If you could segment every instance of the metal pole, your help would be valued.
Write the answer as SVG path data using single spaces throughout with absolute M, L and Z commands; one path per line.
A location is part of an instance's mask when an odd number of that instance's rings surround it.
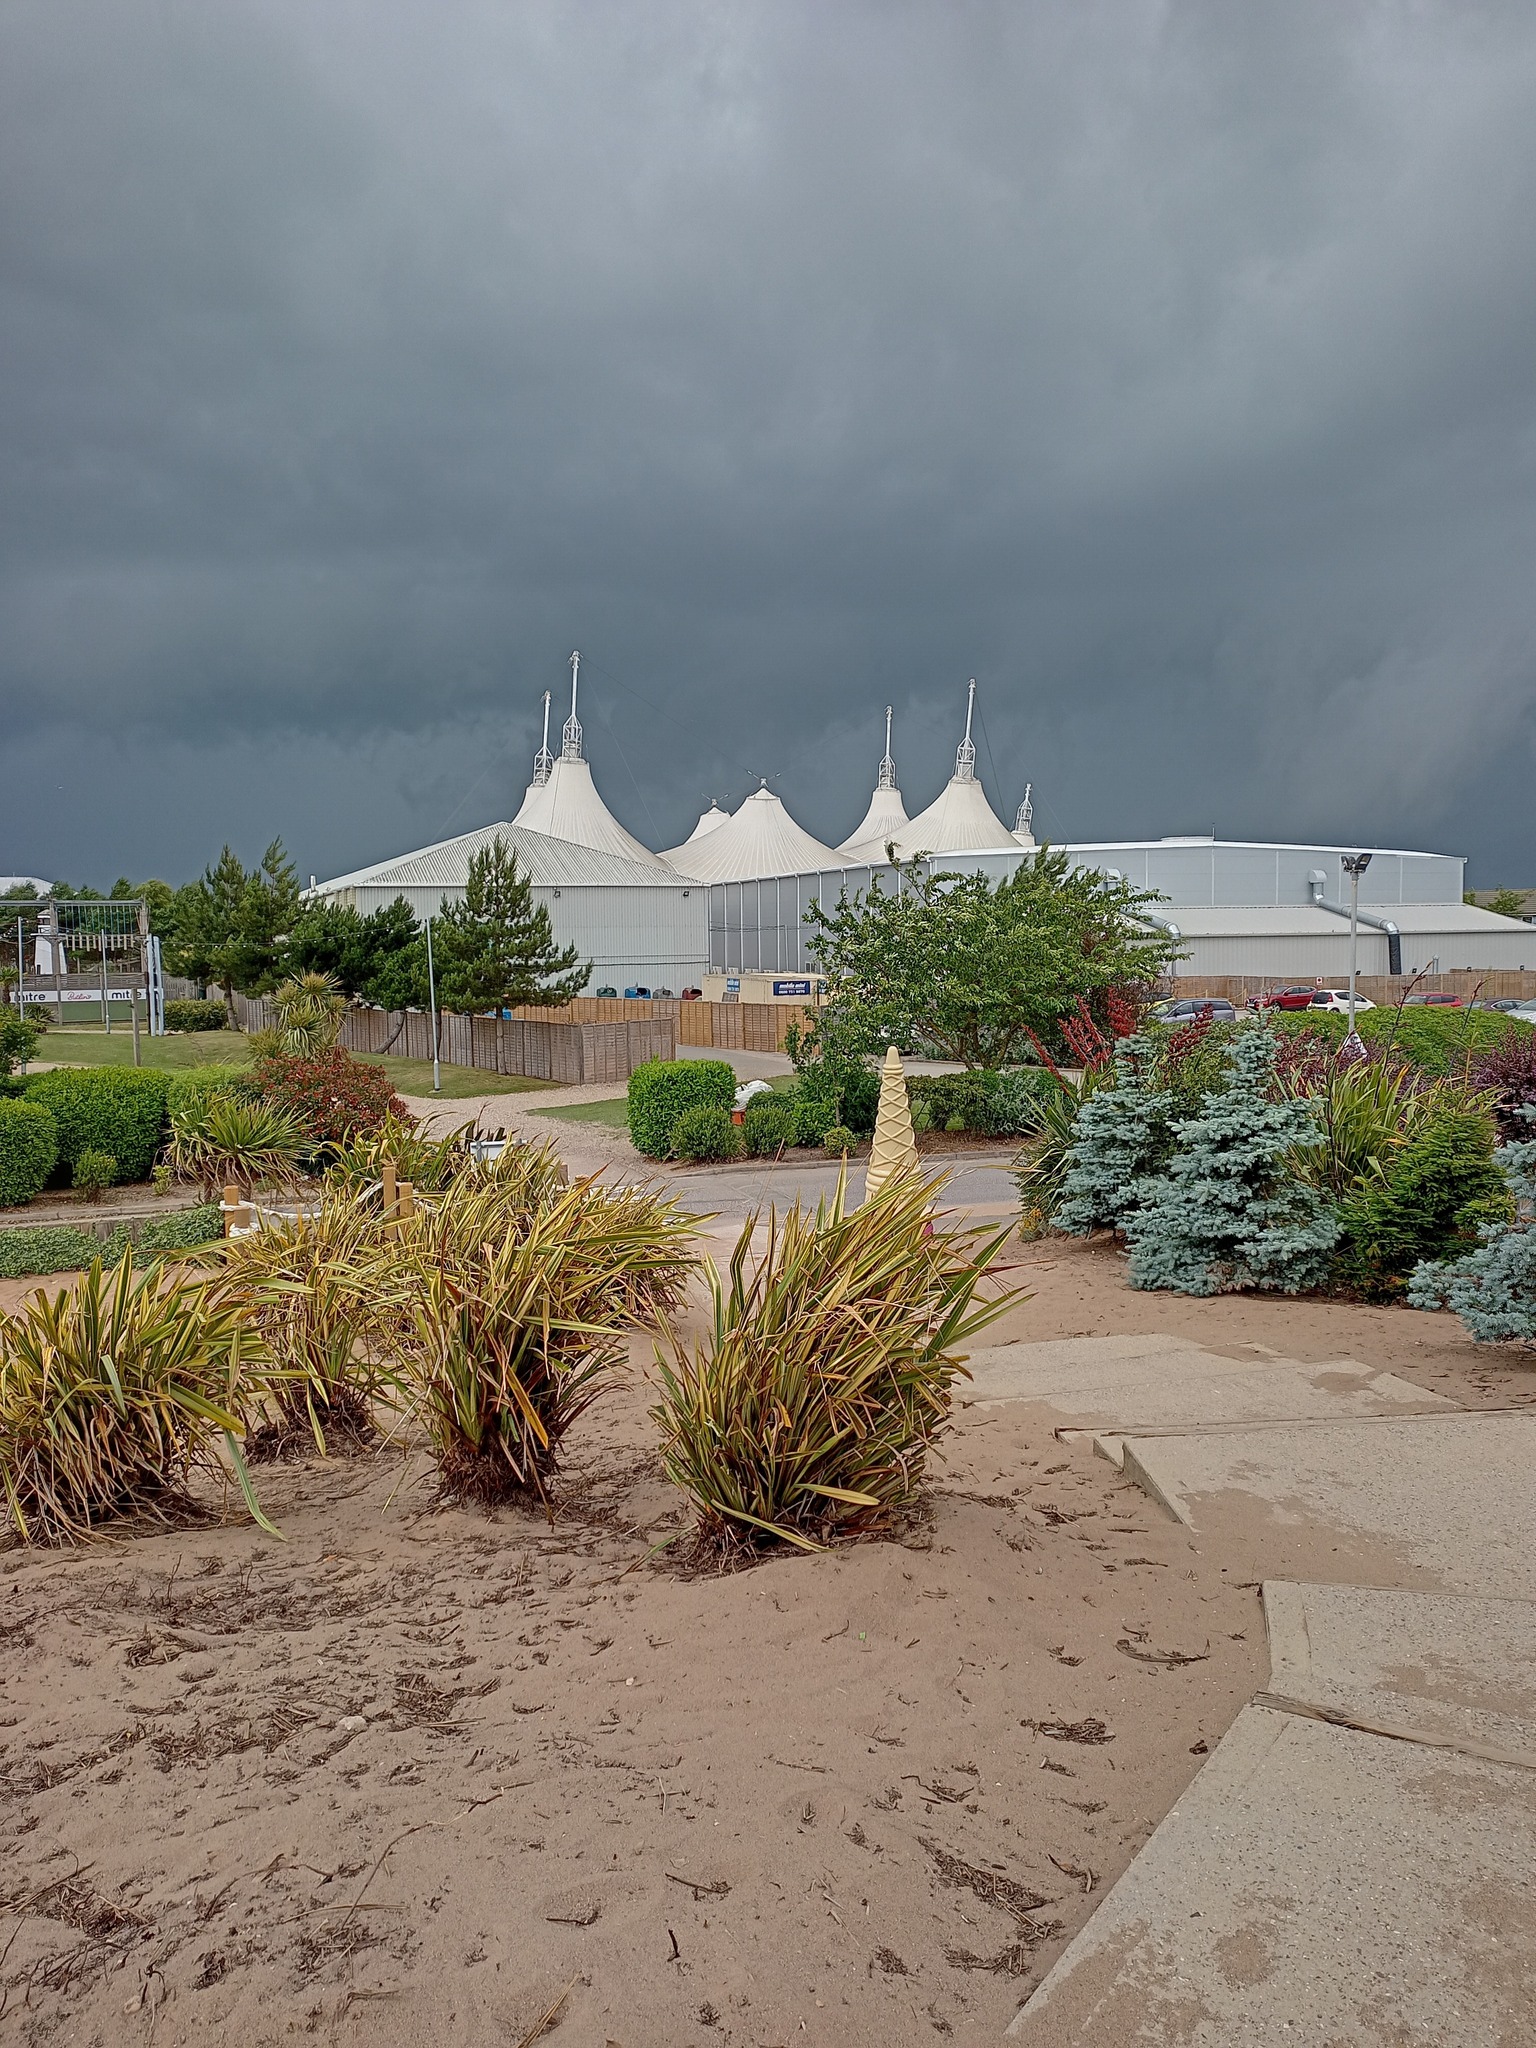
M 1352 1038 L 1355 1031 L 1356 1003 L 1359 872 L 1357 867 L 1351 867 L 1351 880 L 1350 962 L 1347 1035 Z
M 110 1036 L 110 1011 L 109 1006 L 106 933 L 104 929 L 100 935 L 102 1007 L 102 1013 L 105 1032 Z
M 51 952 L 55 990 L 57 1023 L 62 1026 L 64 1022 L 64 1008 L 62 982 L 61 959 L 63 949 L 61 923 L 57 902 L 51 901 L 51 923 L 52 927 Z
M 133 1045 L 133 1062 L 135 1067 L 139 1067 L 141 1063 L 140 1026 L 139 1017 L 138 990 L 136 984 L 131 993 Z
M 430 913 L 426 920 L 426 944 L 429 985 L 429 1002 L 432 1026 L 433 1068 L 433 1094 L 440 1094 L 440 1056 L 438 1015 L 435 991 L 435 979 L 431 930 L 432 920 Z

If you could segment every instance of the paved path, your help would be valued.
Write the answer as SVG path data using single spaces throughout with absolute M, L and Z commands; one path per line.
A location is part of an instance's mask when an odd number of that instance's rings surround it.
M 1536 1487 L 1536 1418 L 1522 1412 L 1466 1411 L 1355 1361 L 1246 1363 L 1164 1335 L 1003 1346 L 975 1354 L 973 1398 L 991 1404 L 1022 1400 L 1046 1406 L 1064 1438 L 1091 1436 L 1233 1572 L 1261 1580 L 1272 1660 L 1269 1687 L 1245 1708 L 1181 1800 L 1017 2015 L 1008 2037 L 1039 2048 L 1398 2048 L 1513 2048 L 1536 2031 Z

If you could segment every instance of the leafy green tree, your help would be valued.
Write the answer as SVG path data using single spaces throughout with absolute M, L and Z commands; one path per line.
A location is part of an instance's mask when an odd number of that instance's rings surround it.
M 1485 907 L 1494 914 L 1509 918 L 1523 920 L 1526 906 L 1526 892 L 1506 888 L 1496 891 Z
M 533 903 L 531 885 L 503 841 L 497 839 L 471 859 L 463 901 L 444 905 L 434 925 L 434 948 L 439 1000 L 443 1008 L 468 1015 L 523 1005 L 559 1006 L 577 997 L 590 979 L 590 964 L 581 965 L 576 947 L 556 948 L 547 908 Z
M 387 1010 L 424 1006 L 426 995 L 425 948 L 423 933 L 407 900 L 401 897 L 365 916 L 346 904 L 314 903 L 304 908 L 290 936 L 289 963 L 294 970 L 329 974 L 346 994 Z
M 300 892 L 297 873 L 278 839 L 268 846 L 259 865 L 248 872 L 228 844 L 199 881 L 177 892 L 171 907 L 173 942 L 166 947 L 170 971 L 222 988 L 227 1006 L 236 990 L 251 997 L 268 993 L 286 974 L 286 941 L 299 912 Z
M 1083 999 L 1091 1008 L 1113 989 L 1152 982 L 1178 957 L 1172 936 L 1137 920 L 1136 911 L 1158 897 L 1092 870 L 1073 868 L 1065 851 L 1046 848 L 1004 880 L 903 869 L 896 891 L 874 881 L 866 894 L 841 899 L 832 913 L 815 906 L 805 915 L 830 986 L 830 1002 L 817 1021 L 816 1040 L 846 1056 L 867 1056 L 887 1044 L 958 1061 L 967 1067 L 1003 1067 L 1042 1047 L 1061 1050 L 1060 1023 Z

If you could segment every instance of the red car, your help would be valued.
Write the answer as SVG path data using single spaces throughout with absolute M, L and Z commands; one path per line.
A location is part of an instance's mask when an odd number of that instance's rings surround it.
M 1292 985 L 1269 990 L 1258 996 L 1249 999 L 1249 1008 L 1277 1007 L 1286 1010 L 1300 1010 L 1310 1007 L 1317 990 L 1317 983 Z
M 1404 1000 L 1406 1006 L 1465 1007 L 1464 1001 L 1461 997 L 1451 993 L 1430 991 L 1407 994 Z

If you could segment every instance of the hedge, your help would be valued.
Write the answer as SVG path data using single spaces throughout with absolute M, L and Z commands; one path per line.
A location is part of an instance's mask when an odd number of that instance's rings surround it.
M 119 1179 L 125 1182 L 145 1180 L 163 1141 L 167 1119 L 167 1077 L 162 1071 L 129 1068 L 57 1069 L 29 1079 L 25 1098 L 50 1110 L 57 1126 L 59 1160 L 71 1170 L 82 1151 L 95 1150 L 111 1154 L 117 1161 Z
M 798 1120 L 794 1100 L 781 1090 L 755 1098 L 744 1113 L 743 1134 L 747 1149 L 753 1156 L 768 1156 L 795 1144 Z
M 199 1032 L 225 1029 L 230 1021 L 223 1001 L 212 999 L 172 999 L 164 1004 L 164 1021 L 167 1029 L 176 1032 Z
M 653 1159 L 665 1159 L 671 1152 L 673 1130 L 684 1113 L 696 1107 L 717 1107 L 730 1114 L 734 1106 L 737 1083 L 733 1068 L 724 1061 L 654 1060 L 638 1066 L 630 1076 L 627 1093 L 629 1134 L 638 1151 Z
M 674 1125 L 671 1138 L 671 1151 L 674 1156 L 685 1161 L 720 1161 L 738 1158 L 743 1150 L 742 1133 L 733 1122 L 730 1110 L 713 1103 L 697 1104 L 683 1112 Z
M 222 1212 L 216 1203 L 179 1211 L 144 1225 L 135 1233 L 131 1225 L 120 1224 L 106 1239 L 71 1224 L 0 1230 L 0 1278 L 9 1279 L 83 1269 L 99 1258 L 106 1264 L 115 1264 L 131 1242 L 137 1259 L 169 1256 L 218 1240 L 222 1235 Z
M 168 1074 L 167 1115 L 171 1122 L 186 1109 L 193 1106 L 201 1108 L 213 1099 L 236 1096 L 253 1089 L 251 1068 L 230 1063 L 215 1062 L 173 1071 Z
M 907 1082 L 916 1130 L 956 1131 L 1001 1137 L 1020 1136 L 1035 1128 L 1028 1109 L 1042 1092 L 1059 1091 L 1059 1085 L 1043 1066 L 1001 1070 L 977 1069 L 951 1074 L 913 1076 Z
M 56 1162 L 59 1148 L 57 1121 L 46 1107 L 23 1100 L 0 1099 L 0 1206 L 16 1206 L 31 1200 L 46 1184 Z
M 1469 1055 L 1474 1058 L 1536 1029 L 1527 1021 L 1502 1012 L 1462 1009 L 1445 1006 L 1413 1005 L 1402 1008 L 1382 1006 L 1356 1016 L 1357 1030 L 1364 1044 L 1375 1050 L 1390 1043 L 1394 1053 L 1429 1075 L 1443 1076 L 1458 1068 Z M 1288 1034 L 1305 1033 L 1339 1041 L 1346 1031 L 1346 1018 L 1336 1013 L 1266 1011 L 1265 1020 Z

